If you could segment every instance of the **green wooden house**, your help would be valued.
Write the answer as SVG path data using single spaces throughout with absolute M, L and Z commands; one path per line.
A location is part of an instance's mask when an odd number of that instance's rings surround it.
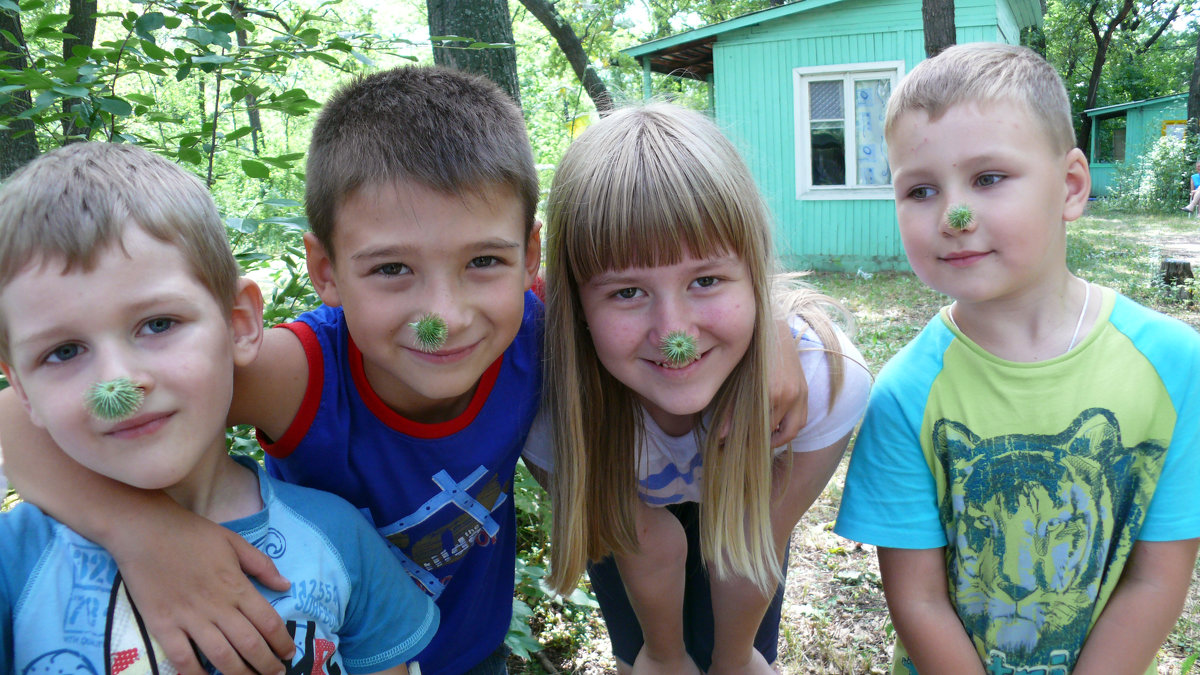
M 1088 156 L 1091 170 L 1093 196 L 1103 196 L 1114 183 L 1118 164 L 1136 161 L 1149 150 L 1160 137 L 1170 135 L 1182 137 L 1186 128 L 1188 95 L 1184 93 L 1121 104 L 1117 104 L 1085 110 L 1084 114 L 1092 118 L 1093 128 Z
M 775 217 L 777 250 L 789 269 L 857 270 L 908 269 L 898 232 L 882 130 L 883 113 L 892 88 L 911 67 L 925 58 L 921 6 L 918 0 L 803 0 L 647 43 L 624 50 L 642 64 L 647 94 L 653 72 L 709 82 L 711 112 L 744 154 Z M 957 42 L 986 41 L 1018 43 L 1022 28 L 1041 24 L 1040 0 L 955 0 Z

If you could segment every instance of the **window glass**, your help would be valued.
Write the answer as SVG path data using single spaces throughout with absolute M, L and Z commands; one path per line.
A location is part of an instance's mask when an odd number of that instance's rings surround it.
M 839 81 L 814 81 L 809 83 L 811 132 L 810 136 L 812 181 L 814 185 L 845 185 L 845 132 L 843 82 Z
M 854 81 L 855 128 L 857 185 L 887 185 L 891 183 L 890 170 L 887 163 L 887 155 L 883 129 L 887 101 L 891 92 L 891 79 L 863 79 Z

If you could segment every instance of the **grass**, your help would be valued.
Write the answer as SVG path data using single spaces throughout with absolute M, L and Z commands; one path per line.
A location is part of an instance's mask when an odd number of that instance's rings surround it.
M 830 531 L 840 499 L 846 461 L 838 473 L 798 526 L 792 541 L 787 594 L 780 630 L 780 656 L 776 667 L 784 674 L 843 673 L 849 675 L 885 672 L 890 659 L 892 638 L 873 549 L 839 538 Z M 1174 289 L 1158 282 L 1159 264 L 1163 257 L 1191 257 L 1200 262 L 1200 221 L 1168 216 L 1133 216 L 1094 207 L 1088 215 L 1068 227 L 1068 267 L 1081 277 L 1113 289 L 1145 305 L 1200 328 L 1200 312 Z M 865 275 L 808 273 L 805 280 L 841 302 L 854 316 L 856 341 L 873 373 L 917 334 L 948 298 L 927 288 L 910 273 L 884 273 Z M 1159 673 L 1183 674 L 1200 652 L 1200 585 L 1195 574 L 1184 612 L 1159 654 Z M 558 671 L 589 674 L 612 673 L 612 662 L 601 634 L 598 643 L 577 644 L 575 652 L 556 648 L 552 660 Z M 547 672 L 540 666 L 517 668 L 513 672 Z

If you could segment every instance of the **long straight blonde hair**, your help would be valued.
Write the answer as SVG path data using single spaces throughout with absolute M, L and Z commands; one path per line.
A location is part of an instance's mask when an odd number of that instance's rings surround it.
M 708 406 L 714 424 L 730 421 L 725 439 L 711 429 L 700 429 L 704 475 L 700 507 L 702 555 L 719 576 L 737 575 L 769 591 L 780 581 L 779 557 L 773 542 L 769 511 L 773 460 L 768 399 L 769 360 L 776 335 L 772 305 L 773 258 L 768 213 L 751 175 L 733 145 L 706 115 L 672 105 L 658 103 L 618 110 L 584 132 L 570 147 L 559 164 L 547 204 L 547 336 L 543 402 L 551 421 L 555 462 L 550 586 L 563 594 L 574 588 L 588 561 L 637 550 L 633 511 L 638 498 L 636 469 L 644 432 L 640 405 L 634 393 L 609 374 L 598 361 L 579 299 L 579 286 L 603 271 L 676 264 L 688 254 L 698 257 L 735 253 L 748 266 L 757 316 L 749 347 Z M 803 313 L 829 347 L 839 343 L 820 309 Z

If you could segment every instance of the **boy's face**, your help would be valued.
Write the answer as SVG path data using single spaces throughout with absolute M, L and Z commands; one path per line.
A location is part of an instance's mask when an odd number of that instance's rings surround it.
M 183 255 L 173 246 L 156 240 L 137 227 L 129 225 L 121 242 L 99 253 L 93 270 L 76 268 L 64 274 L 61 259 L 40 260 L 15 276 L 0 294 L 0 306 L 9 327 L 11 363 L 3 367 L 38 427 L 45 428 L 66 453 L 88 468 L 119 481 L 144 489 L 172 488 L 224 453 L 223 432 L 231 398 L 234 365 L 253 357 L 240 336 L 248 319 L 230 315 L 195 277 Z M 125 377 L 143 390 L 144 400 L 133 416 L 121 421 L 105 421 L 93 416 L 85 400 L 92 385 Z
M 908 260 L 917 276 L 930 287 L 966 304 L 1010 300 L 1051 288 L 1066 275 L 1064 222 L 1081 216 L 1091 184 L 1085 159 L 1079 149 L 1058 153 L 1041 125 L 1020 105 L 999 102 L 986 105 L 964 104 L 954 106 L 933 121 L 923 109 L 901 114 L 888 141 L 900 232 Z M 960 204 L 970 208 L 972 219 L 962 229 L 949 226 L 947 211 Z
M 309 273 L 324 303 L 343 307 L 349 331 L 362 354 L 365 374 L 374 391 L 392 408 L 412 420 L 427 423 L 446 421 L 463 412 L 485 370 L 508 348 L 521 326 L 525 292 L 533 282 L 540 260 L 540 240 L 537 227 L 525 237 L 522 204 L 510 190 L 495 188 L 472 194 L 447 195 L 413 182 L 403 181 L 357 189 L 337 210 L 333 236 L 336 264 L 311 234 L 305 236 Z M 449 334 L 443 346 L 429 353 L 418 348 L 412 323 L 433 312 L 445 321 Z

